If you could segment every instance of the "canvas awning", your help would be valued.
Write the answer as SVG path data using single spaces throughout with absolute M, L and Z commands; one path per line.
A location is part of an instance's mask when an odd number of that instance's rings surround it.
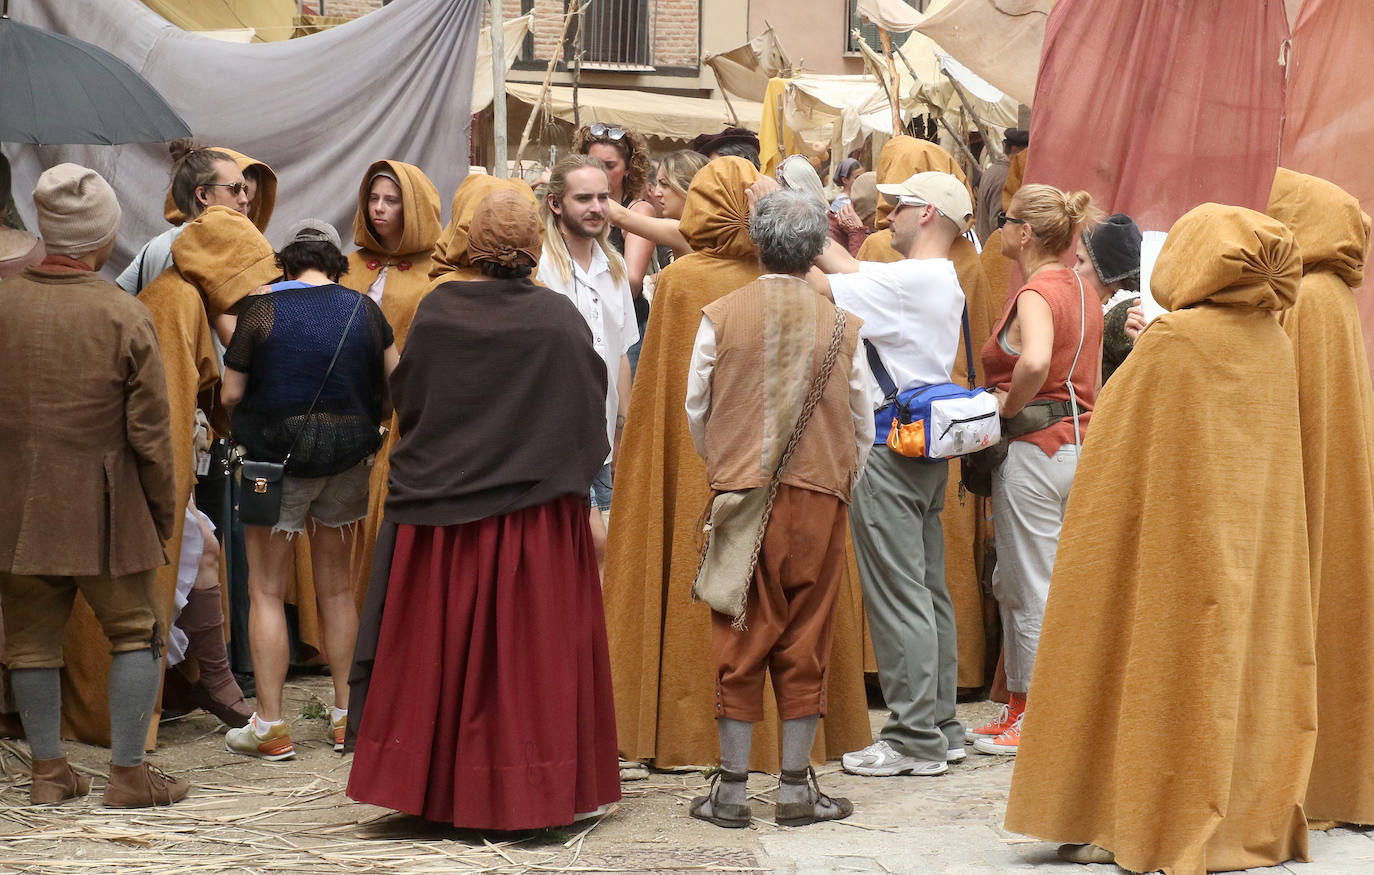
M 704 132 L 716 132 L 734 123 L 723 100 L 684 97 L 658 93 L 581 87 L 578 92 L 579 117 L 583 124 L 598 122 L 620 126 L 644 135 L 672 140 L 689 141 Z M 547 107 L 551 115 L 569 123 L 574 122 L 572 88 L 568 86 L 550 86 Z M 755 127 L 762 116 L 762 103 L 732 99 L 732 104 L 744 126 Z M 532 106 L 539 100 L 541 86 L 531 83 L 507 83 L 508 95 Z
M 790 72 L 790 63 L 778 40 L 774 29 L 770 26 L 761 34 L 744 45 L 723 53 L 705 55 L 702 61 L 712 69 L 722 90 L 735 97 L 754 102 L 762 102 L 770 79 Z
M 295 0 L 142 0 L 144 5 L 180 29 L 218 38 L 206 31 L 235 31 L 252 30 L 251 40 L 255 42 L 287 40 L 292 37 L 297 9 Z
M 491 104 L 493 95 L 493 72 L 490 26 L 482 27 L 478 37 L 477 56 L 474 73 L 471 112 L 475 114 L 483 110 Z M 507 20 L 503 23 L 505 69 L 509 70 L 518 56 L 526 34 L 532 30 L 533 13 Z
M 953 0 L 926 14 L 915 30 L 930 38 L 946 52 L 986 81 L 1019 102 L 1029 106 L 1033 102 L 1047 20 L 1055 0 Z

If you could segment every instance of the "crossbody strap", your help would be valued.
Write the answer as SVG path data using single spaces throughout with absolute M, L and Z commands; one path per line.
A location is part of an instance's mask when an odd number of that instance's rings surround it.
M 876 349 L 870 341 L 863 340 L 870 369 L 884 394 L 885 403 L 895 400 L 898 391 L 893 380 L 884 366 Z M 966 364 L 967 376 L 970 388 L 975 388 L 977 384 L 971 340 L 970 324 L 967 304 L 964 305 L 961 318 Z
M 358 293 L 357 299 L 346 323 L 323 379 L 298 429 L 282 463 L 284 465 L 288 462 L 296 444 L 323 391 L 340 355 L 342 348 L 346 341 L 358 311 L 362 307 L 363 293 Z

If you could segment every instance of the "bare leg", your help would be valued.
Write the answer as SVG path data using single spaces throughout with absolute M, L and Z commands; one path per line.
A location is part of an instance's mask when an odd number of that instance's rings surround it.
M 336 528 L 321 525 L 312 521 L 310 543 L 314 583 L 324 646 L 335 689 L 335 707 L 345 711 L 348 706 L 348 680 L 357 633 L 358 615 L 353 592 L 350 561 L 356 536 L 357 523 Z
M 598 564 L 599 575 L 604 579 L 605 556 L 608 536 L 606 524 L 601 510 L 592 505 L 589 512 L 589 522 Z
M 257 714 L 263 721 L 272 722 L 282 719 L 282 693 L 289 660 L 288 635 L 283 603 L 283 597 L 293 558 L 292 544 L 286 535 L 262 526 L 245 526 L 245 545 L 250 568 L 249 585 L 250 597 L 249 638 L 257 689 Z

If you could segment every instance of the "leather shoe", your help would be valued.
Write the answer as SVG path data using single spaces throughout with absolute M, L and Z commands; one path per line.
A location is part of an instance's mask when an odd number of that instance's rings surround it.
M 65 757 L 50 759 L 36 759 L 32 761 L 31 771 L 30 804 L 38 805 L 59 803 L 71 799 L 85 796 L 89 790 L 89 780 L 74 771 Z
M 169 805 L 183 798 L 191 787 L 188 783 L 170 776 L 145 762 L 134 766 L 110 765 L 110 776 L 104 792 L 104 806 L 110 808 L 138 808 Z

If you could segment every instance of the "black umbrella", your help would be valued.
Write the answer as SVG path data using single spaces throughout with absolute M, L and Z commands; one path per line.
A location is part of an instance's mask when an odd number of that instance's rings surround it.
M 13 21 L 7 16 L 8 0 L 3 0 L 3 12 L 0 16 L 0 141 L 42 144 L 110 144 L 166 141 L 191 135 L 188 126 L 147 81 L 124 62 L 99 47 L 69 37 Z

